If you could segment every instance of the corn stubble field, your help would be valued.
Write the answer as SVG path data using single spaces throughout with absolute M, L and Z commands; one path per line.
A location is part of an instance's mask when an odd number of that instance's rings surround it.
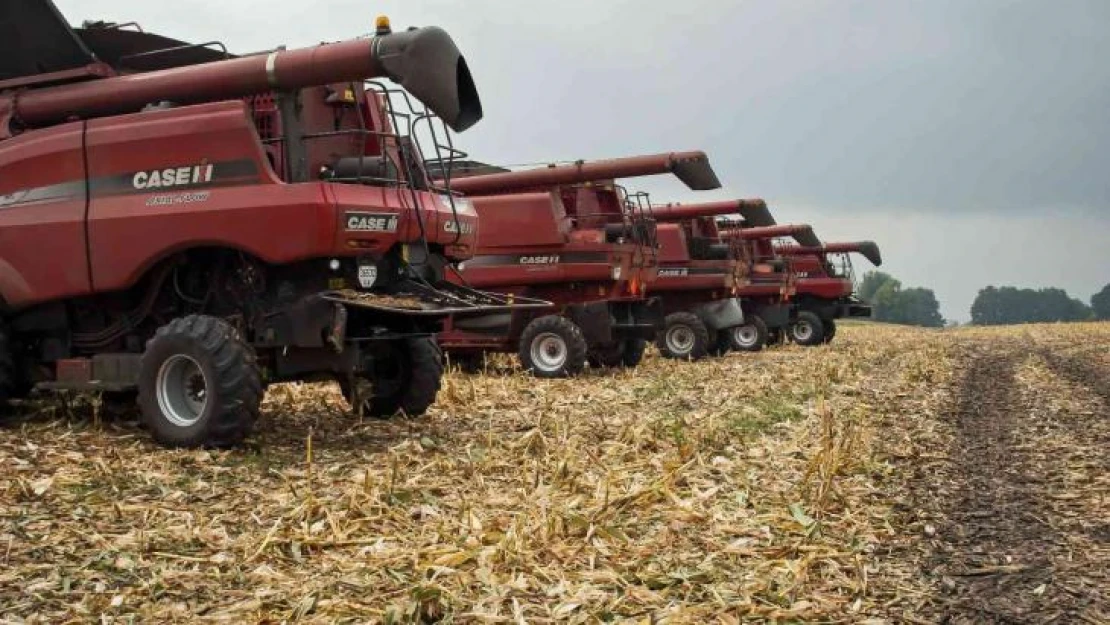
M 1110 323 L 931 331 L 868 325 L 845 326 L 831 347 L 787 347 L 690 364 L 651 358 L 635 372 L 595 372 L 571 381 L 537 381 L 507 369 L 447 376 L 439 406 L 416 422 L 362 420 L 349 416 L 336 389 L 327 384 L 272 388 L 254 444 L 232 451 L 168 451 L 155 447 L 128 416 L 111 418 L 83 399 L 28 406 L 0 431 L 0 619 L 14 622 L 221 620 L 239 622 L 752 622 L 1108 622 L 1110 618 Z

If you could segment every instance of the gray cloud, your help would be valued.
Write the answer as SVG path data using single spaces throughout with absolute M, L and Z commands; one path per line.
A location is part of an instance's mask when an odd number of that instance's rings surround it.
M 375 10 L 391 15 L 396 26 L 438 24 L 451 31 L 467 55 L 483 96 L 488 117 L 460 139 L 476 158 L 503 163 L 522 163 L 697 148 L 708 150 L 727 189 L 701 197 L 763 196 L 778 210 L 780 221 L 813 220 L 821 235 L 880 240 L 892 271 L 909 282 L 936 287 L 948 317 L 966 318 L 971 295 L 986 282 L 1067 286 L 1084 299 L 1110 277 L 1110 246 L 1101 243 L 1110 233 L 1110 62 L 1110 4 L 1102 0 L 931 0 L 927 2 L 868 0 L 781 2 L 776 0 L 655 2 L 636 0 L 534 2 L 415 0 L 329 0 L 317 2 L 183 0 L 170 4 L 124 0 L 56 0 L 71 21 L 88 17 L 142 21 L 149 29 L 191 40 L 222 39 L 239 51 L 347 38 L 370 31 Z M 635 181 L 661 200 L 696 198 L 669 181 Z M 1082 263 L 1074 262 L 1076 240 L 1092 245 Z

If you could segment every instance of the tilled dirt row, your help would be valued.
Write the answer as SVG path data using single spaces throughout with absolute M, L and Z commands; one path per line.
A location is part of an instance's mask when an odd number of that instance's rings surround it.
M 1021 340 L 971 340 L 961 347 L 961 382 L 944 419 L 952 438 L 946 461 L 936 464 L 913 485 L 914 497 L 931 521 L 923 525 L 926 557 L 922 560 L 935 591 L 924 601 L 919 613 L 930 621 L 954 623 L 1109 622 L 1108 589 L 1110 562 L 1099 508 L 1105 505 L 1107 434 L 1106 379 L 1092 361 L 1061 354 L 1050 346 L 1033 346 Z

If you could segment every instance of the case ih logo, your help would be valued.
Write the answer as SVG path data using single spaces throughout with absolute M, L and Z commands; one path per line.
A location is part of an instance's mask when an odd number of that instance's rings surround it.
M 661 269 L 657 272 L 659 277 L 684 277 L 689 275 L 689 270 L 686 268 L 675 268 L 671 269 Z
M 394 232 L 397 230 L 398 218 L 396 214 L 388 213 L 345 212 L 346 230 L 360 232 Z
M 445 232 L 453 234 L 455 233 L 459 233 L 463 235 L 469 235 L 473 234 L 475 230 L 475 226 L 471 223 L 453 220 L 449 220 L 444 223 L 444 228 Z
M 539 256 L 522 256 L 519 261 L 519 264 L 524 265 L 536 265 L 557 264 L 560 259 L 560 255 L 541 255 Z
M 137 190 L 168 188 L 172 187 L 196 185 L 209 183 L 213 180 L 214 164 L 200 164 L 202 165 L 168 168 L 159 170 L 141 171 L 135 173 L 132 179 L 132 186 Z

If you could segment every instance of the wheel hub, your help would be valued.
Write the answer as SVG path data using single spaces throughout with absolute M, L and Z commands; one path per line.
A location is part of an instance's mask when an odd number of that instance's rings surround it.
M 691 351 L 695 342 L 695 335 L 693 330 L 687 326 L 683 325 L 673 326 L 668 330 L 666 338 L 667 345 L 669 350 L 677 354 L 685 354 Z
M 177 354 L 167 359 L 159 369 L 156 384 L 156 398 L 161 411 L 168 421 L 179 427 L 189 427 L 197 423 L 202 416 L 208 400 L 207 383 L 203 370 L 195 359 L 185 354 Z
M 568 349 L 564 340 L 555 333 L 542 333 L 534 338 L 530 350 L 531 359 L 536 366 L 545 371 L 558 371 L 564 367 L 568 358 Z
M 801 341 L 806 341 L 812 338 L 814 330 L 812 326 L 807 322 L 800 322 L 794 325 L 793 333 L 796 340 Z
M 736 328 L 734 331 L 734 338 L 737 344 L 744 347 L 749 347 L 755 345 L 758 340 L 758 333 L 754 325 L 745 325 Z

